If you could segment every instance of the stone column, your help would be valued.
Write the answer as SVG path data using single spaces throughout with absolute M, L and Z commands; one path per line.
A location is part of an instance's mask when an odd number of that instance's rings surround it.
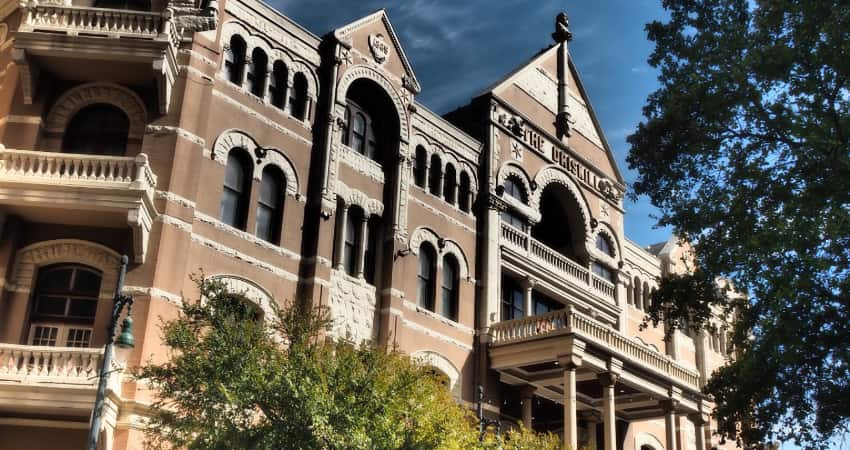
M 536 280 L 527 276 L 523 281 L 524 295 L 523 294 L 524 306 L 524 310 L 523 312 L 525 317 L 529 317 L 534 315 L 533 304 L 533 289 L 536 284 Z
M 337 218 L 338 216 L 337 231 L 335 238 L 335 246 L 337 250 L 337 260 L 335 266 L 337 270 L 344 271 L 344 254 L 345 250 L 344 245 L 347 223 L 347 218 L 349 206 L 343 202 L 338 209 Z
M 622 362 L 613 358 L 607 362 L 608 371 L 597 375 L 603 389 L 603 412 L 602 416 L 604 437 L 603 441 L 605 450 L 616 450 L 616 433 L 615 400 L 615 386 L 618 378 L 622 371 Z
M 533 401 L 536 390 L 535 386 L 528 385 L 521 388 L 520 394 L 520 398 L 522 402 L 522 419 L 524 427 L 529 430 L 533 430 Z
M 272 99 L 271 96 L 271 89 L 270 89 L 272 77 L 274 76 L 274 68 L 273 63 L 268 65 L 266 71 L 266 77 L 264 81 L 264 85 L 263 96 L 264 101 L 270 104 Z
M 705 431 L 705 426 L 707 422 L 702 416 L 702 414 L 693 414 L 688 417 L 694 425 L 694 432 L 695 436 L 696 450 L 709 450 L 706 446 Z
M 661 405 L 664 412 L 665 425 L 666 443 L 665 450 L 677 450 L 676 410 L 677 401 L 671 398 L 667 400 L 662 401 Z
M 242 80 L 240 86 L 246 89 L 247 85 L 248 74 L 251 68 L 252 60 L 249 56 L 246 55 L 245 62 L 242 68 Z
M 558 357 L 558 361 L 563 370 L 563 395 L 564 433 L 563 442 L 564 448 L 574 450 L 578 449 L 577 405 L 576 369 L 581 366 L 585 346 L 584 342 L 571 338 L 567 346 L 569 353 Z
M 356 258 L 355 269 L 356 276 L 359 278 L 363 278 L 364 271 L 365 255 L 368 243 L 367 244 L 368 232 L 368 220 L 369 218 L 368 213 L 364 212 L 360 223 L 360 227 L 357 231 L 359 236 Z
M 425 163 L 422 176 L 423 176 L 423 189 L 427 192 L 429 192 L 430 176 L 430 169 L 431 159 L 430 155 L 426 151 Z

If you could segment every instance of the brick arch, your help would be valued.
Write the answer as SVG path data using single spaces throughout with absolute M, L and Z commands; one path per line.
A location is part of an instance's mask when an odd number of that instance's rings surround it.
M 82 109 L 93 104 L 102 103 L 113 105 L 124 111 L 129 120 L 129 129 L 128 138 L 133 139 L 141 139 L 145 131 L 147 120 L 147 113 L 143 102 L 139 96 L 131 90 L 115 83 L 97 82 L 88 83 L 72 88 L 59 97 L 48 114 L 45 124 L 46 132 L 62 134 L 75 114 Z
M 573 198 L 578 206 L 581 220 L 584 225 L 584 234 L 586 241 L 591 239 L 592 233 L 591 220 L 588 204 L 579 186 L 565 170 L 559 166 L 553 165 L 549 165 L 539 170 L 534 178 L 534 182 L 535 188 L 530 197 L 530 207 L 536 211 L 539 211 L 542 194 L 545 188 L 550 184 L 555 183 L 564 187 Z
M 342 119 L 348 90 L 354 82 L 360 79 L 369 79 L 378 85 L 389 97 L 397 113 L 400 131 L 400 145 L 401 149 L 405 150 L 409 141 L 409 126 L 410 122 L 406 109 L 405 103 L 392 82 L 375 68 L 364 65 L 352 65 L 341 77 L 337 85 L 337 118 Z
M 469 262 L 462 248 L 454 241 L 450 239 L 442 239 L 432 228 L 421 226 L 415 229 L 410 235 L 408 242 L 408 247 L 413 255 L 418 255 L 423 242 L 427 242 L 431 244 L 436 253 L 438 267 L 442 267 L 442 258 L 446 255 L 451 255 L 455 257 L 458 263 L 459 269 L 459 279 L 469 279 Z M 442 240 L 443 246 L 439 245 Z
M 255 304 L 262 310 L 264 318 L 275 318 L 275 311 L 272 305 L 274 300 L 270 293 L 259 284 L 247 278 L 238 275 L 226 274 L 218 274 L 206 278 L 211 281 L 219 281 L 223 283 L 231 293 L 241 295 Z
M 283 152 L 274 148 L 268 148 L 266 156 L 256 163 L 257 156 L 255 150 L 262 148 L 252 136 L 241 130 L 233 128 L 224 131 L 216 138 L 211 151 L 211 158 L 220 164 L 227 164 L 227 156 L 231 149 L 239 147 L 245 149 L 254 161 L 253 168 L 253 179 L 260 181 L 263 169 L 269 165 L 277 166 L 284 174 L 287 194 L 293 196 L 299 196 L 299 183 L 295 166 Z
M 449 380 L 449 390 L 455 398 L 460 399 L 462 384 L 460 381 L 460 372 L 454 364 L 449 359 L 438 352 L 433 350 L 420 350 L 412 353 L 411 358 L 420 364 L 434 368 L 445 375 Z
M 510 177 L 516 178 L 520 183 L 525 191 L 530 202 L 531 201 L 533 192 L 531 188 L 532 184 L 530 178 L 524 169 L 518 164 L 512 162 L 504 163 L 497 174 L 497 185 L 502 186 L 505 181 Z

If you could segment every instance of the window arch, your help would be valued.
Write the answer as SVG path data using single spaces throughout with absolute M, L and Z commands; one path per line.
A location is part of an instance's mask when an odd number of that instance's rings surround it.
M 62 151 L 68 153 L 94 154 L 101 155 L 125 155 L 129 134 L 130 120 L 126 113 L 120 108 L 114 105 L 106 103 L 94 103 L 79 110 L 69 121 L 64 133 Z
M 430 192 L 434 195 L 439 196 L 441 193 L 441 188 L 440 183 L 442 176 L 442 163 L 440 157 L 436 153 L 431 156 L 429 180 Z
M 605 254 L 609 256 L 614 257 L 615 255 L 613 246 L 611 242 L 607 237 L 600 233 L 596 238 L 596 248 Z
M 460 175 L 460 180 L 458 196 L 459 196 L 458 201 L 459 208 L 464 212 L 470 212 L 471 208 L 472 199 L 471 198 L 471 183 L 470 178 L 466 171 L 462 171 Z
M 253 167 L 251 159 L 245 150 L 237 147 L 229 151 L 225 172 L 225 176 L 220 211 L 221 221 L 229 225 L 244 231 L 246 226 L 251 186 Z
M 272 105 L 278 108 L 284 108 L 285 104 L 288 85 L 288 69 L 283 61 L 278 60 L 274 63 L 270 79 L 269 86 L 270 101 Z
M 451 204 L 455 204 L 457 191 L 457 174 L 453 164 L 449 163 L 446 168 L 444 179 L 443 196 L 446 202 Z
M 420 247 L 419 252 L 419 265 L 417 277 L 418 284 L 417 297 L 417 301 L 418 305 L 434 312 L 435 302 L 433 285 L 435 281 L 436 263 L 436 254 L 434 249 L 428 244 L 423 243 Z
M 299 120 L 303 120 L 306 118 L 308 95 L 308 84 L 306 76 L 303 73 L 299 72 L 295 74 L 293 82 L 293 91 L 290 100 L 289 106 L 291 115 Z
M 225 51 L 225 71 L 229 81 L 237 85 L 242 86 L 244 68 L 246 63 L 246 57 L 247 45 L 244 39 L 238 35 L 233 35 L 230 40 L 229 45 Z
M 39 268 L 33 300 L 29 337 L 29 341 L 32 345 L 47 346 L 87 347 L 91 345 L 92 332 L 101 286 L 102 274 L 96 269 L 78 264 L 57 264 Z
M 457 260 L 453 256 L 447 255 L 443 257 L 443 268 L 441 292 L 441 311 L 442 315 L 456 322 L 458 318 L 459 278 L 459 268 Z
M 255 48 L 252 52 L 251 60 L 248 69 L 248 73 L 247 75 L 249 91 L 254 95 L 262 98 L 264 96 L 265 84 L 268 68 L 268 58 L 265 52 L 259 48 Z
M 503 192 L 508 195 L 516 199 L 525 204 L 529 203 L 528 202 L 528 196 L 523 186 L 519 180 L 514 176 L 510 176 L 506 178 L 503 184 Z
M 275 166 L 270 165 L 264 168 L 262 172 L 258 202 L 255 231 L 255 235 L 262 239 L 275 244 L 280 244 L 281 229 L 286 185 L 285 178 L 281 170 Z
M 416 185 L 425 189 L 427 178 L 427 160 L 428 156 L 424 147 L 420 145 L 416 147 L 414 166 L 414 180 Z

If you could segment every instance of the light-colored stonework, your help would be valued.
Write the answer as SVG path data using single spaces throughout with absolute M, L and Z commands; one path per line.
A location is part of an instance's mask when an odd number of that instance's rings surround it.
M 82 448 L 121 254 L 131 260 L 122 294 L 133 296 L 137 348 L 120 356 L 110 380 L 101 449 L 142 449 L 144 418 L 153 394 L 128 378 L 122 369 L 168 357 L 157 330 L 160 318 L 172 317 L 183 302 L 198 300 L 191 274 L 219 279 L 270 315 L 274 305 L 296 301 L 328 308 L 333 321 L 329 337 L 396 348 L 444 375 L 455 399 L 473 407 L 479 384 L 485 391 L 484 411 L 510 427 L 518 421 L 560 434 L 568 445 L 586 444 L 595 449 L 662 450 L 723 448 L 711 434 L 710 405 L 699 392 L 711 372 L 728 358 L 724 323 L 717 318 L 718 334 L 676 332 L 666 340 L 663 328 L 641 328 L 651 293 L 662 275 L 690 270 L 689 247 L 673 239 L 644 249 L 624 236 L 624 182 L 567 48 L 571 37 L 567 16 L 557 18 L 554 44 L 462 107 L 441 117 L 415 99 L 422 88 L 386 13 L 379 11 L 318 37 L 259 0 L 153 0 L 151 11 L 103 11 L 87 0 L 39 1 L 0 3 L 0 450 L 36 442 L 38 448 Z M 38 309 L 39 275 L 60 265 L 101 275 L 94 314 L 71 322 L 55 316 L 46 322 L 63 332 L 76 326 L 92 330 L 82 347 L 47 346 L 33 336 L 46 319 Z M 104 105 L 114 108 L 97 128 L 79 118 Z M 81 141 L 88 154 L 62 152 Z M 610 433 L 615 419 L 623 432 Z

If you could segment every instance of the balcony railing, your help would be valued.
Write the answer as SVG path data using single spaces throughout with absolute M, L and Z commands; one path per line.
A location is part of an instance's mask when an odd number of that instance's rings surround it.
M 521 254 L 541 263 L 554 270 L 576 284 L 586 286 L 604 297 L 613 299 L 615 294 L 615 288 L 614 284 L 591 273 L 587 268 L 583 267 L 565 256 L 553 250 L 541 242 L 534 239 L 527 234 L 510 225 L 502 223 L 501 228 L 502 242 Z
M 96 388 L 98 381 L 97 377 L 101 364 L 103 350 L 95 348 L 75 348 L 32 346 L 8 344 L 0 344 L 0 383 L 7 383 L 11 382 L 23 385 L 42 385 L 49 386 L 66 385 Z
M 149 166 L 147 156 L 143 154 L 135 157 L 127 157 L 103 155 L 92 155 L 0 149 L 0 181 L 35 181 L 54 182 L 64 184 L 96 185 L 100 186 L 113 185 L 117 187 L 137 188 L 147 190 L 156 186 L 156 177 Z
M 647 367 L 695 388 L 699 387 L 699 374 L 683 366 L 664 355 L 621 334 L 616 330 L 601 324 L 587 316 L 568 309 L 563 309 L 542 315 L 526 317 L 500 322 L 493 325 L 490 330 L 493 346 L 534 340 L 560 334 L 574 334 L 591 343 L 595 343 L 622 358 L 632 361 L 636 361 Z
M 21 28 L 26 31 L 42 31 L 61 32 L 70 35 L 84 35 L 142 39 L 155 39 L 166 31 L 163 14 L 142 11 L 122 10 L 59 5 L 47 5 L 37 4 L 27 8 Z

